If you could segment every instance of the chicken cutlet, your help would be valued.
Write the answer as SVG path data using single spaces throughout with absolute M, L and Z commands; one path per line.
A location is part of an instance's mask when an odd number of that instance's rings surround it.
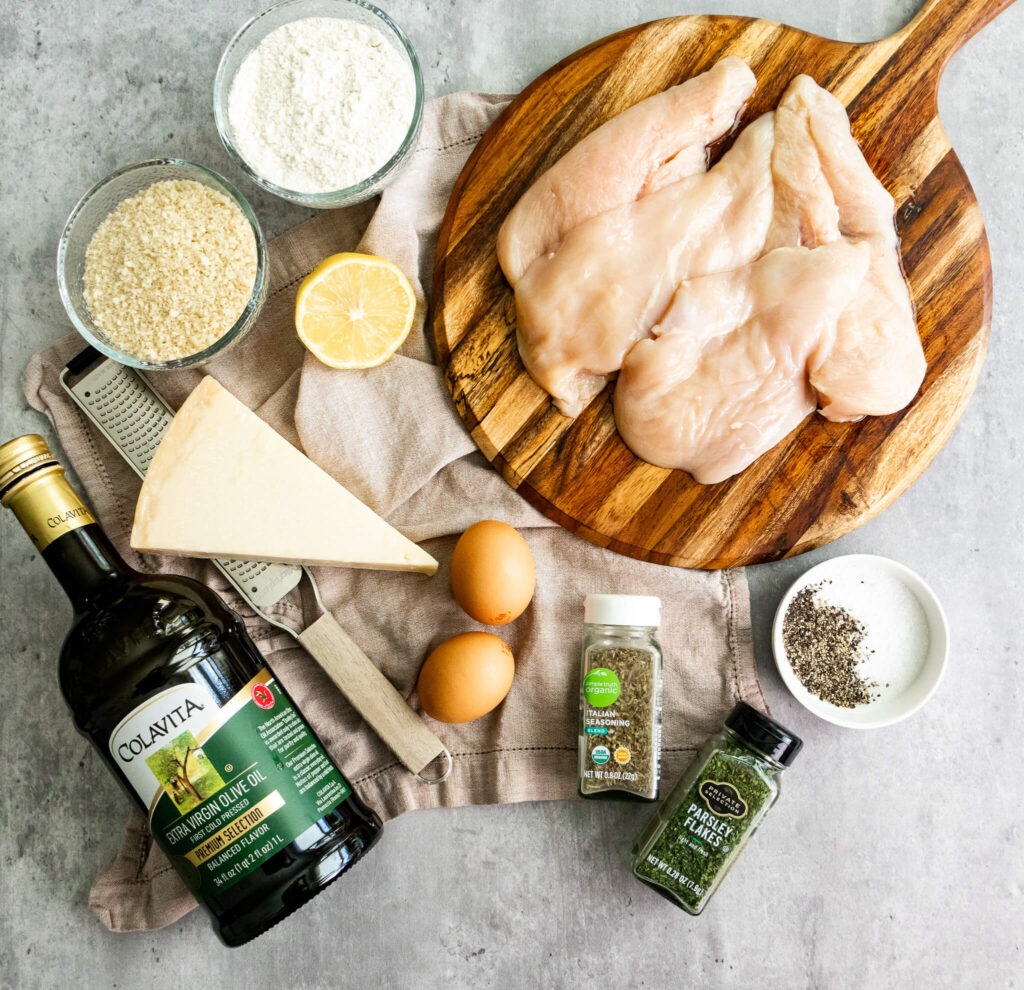
M 646 336 L 667 306 L 678 284 L 684 279 L 743 266 L 761 255 L 772 216 L 773 192 L 770 165 L 774 119 L 769 112 L 746 127 L 720 161 L 708 172 L 676 182 L 640 199 L 594 217 L 571 230 L 556 250 L 534 261 L 516 288 L 517 336 L 520 354 L 528 371 L 567 416 L 577 416 L 619 368 L 628 349 Z
M 905 407 L 917 395 L 927 367 L 916 323 L 911 295 L 901 267 L 893 199 L 874 175 L 851 132 L 844 105 L 805 74 L 791 81 L 776 111 L 776 150 L 793 147 L 795 134 L 800 143 L 800 154 L 790 154 L 781 162 L 773 157 L 777 205 L 783 201 L 778 192 L 794 174 L 806 177 L 816 173 L 816 181 L 789 182 L 794 191 L 785 212 L 792 217 L 827 217 L 826 222 L 799 221 L 803 235 L 798 242 L 813 247 L 838 237 L 865 242 L 870 246 L 870 263 L 864 283 L 838 319 L 835 341 L 828 356 L 810 377 L 823 417 L 837 421 L 857 420 L 867 415 L 888 415 Z M 781 226 L 778 207 L 772 231 L 778 236 Z M 796 235 L 790 227 L 790 241 Z
M 514 287 L 534 260 L 556 248 L 570 230 L 592 217 L 639 198 L 687 176 L 706 171 L 706 147 L 728 132 L 756 86 L 755 76 L 743 60 L 732 55 L 716 63 L 710 70 L 642 101 L 614 117 L 584 137 L 531 185 L 507 216 L 498 234 L 498 259 L 507 278 Z
M 506 221 L 505 238 L 514 237 L 526 269 L 515 278 L 518 346 L 526 368 L 565 415 L 576 416 L 621 368 L 613 402 L 619 433 L 638 456 L 657 465 L 688 470 L 699 483 L 715 483 L 743 470 L 816 408 L 829 420 L 851 420 L 895 412 L 911 402 L 925 375 L 925 362 L 908 285 L 901 269 L 892 198 L 872 172 L 854 137 L 843 105 L 805 74 L 792 80 L 776 110 L 750 123 L 712 170 L 679 177 L 692 164 L 685 150 L 655 167 L 649 154 L 628 180 L 620 173 L 642 142 L 633 129 L 653 126 L 638 108 L 629 127 L 610 122 L 589 136 L 595 139 L 563 177 L 554 172 L 545 193 L 537 182 Z M 598 208 L 583 207 L 586 169 L 600 174 L 602 160 L 608 163 L 608 182 L 596 182 Z M 574 191 L 562 201 L 554 190 L 562 183 Z M 633 134 L 634 148 L 615 147 Z M 701 77 L 708 88 L 718 67 Z
M 817 250 L 800 247 L 778 249 L 741 268 L 688 280 L 679 286 L 652 339 L 640 341 L 625 357 L 614 395 L 615 420 L 622 438 L 638 457 L 661 467 L 686 469 L 700 484 L 717 483 L 739 472 L 780 441 L 815 409 L 816 399 L 808 377 L 826 357 L 833 343 L 837 320 L 863 283 L 869 260 L 868 244 L 839 240 Z

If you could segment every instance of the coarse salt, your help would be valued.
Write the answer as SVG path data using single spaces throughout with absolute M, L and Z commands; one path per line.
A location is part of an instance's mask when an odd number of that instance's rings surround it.
M 871 567 L 851 566 L 823 581 L 817 592 L 816 599 L 843 609 L 863 625 L 865 636 L 862 644 L 863 660 L 858 665 L 858 673 L 864 681 L 872 684 L 872 700 L 879 700 L 902 694 L 917 678 L 927 658 L 930 644 L 930 633 L 927 617 L 919 599 L 902 580 Z
M 230 85 L 228 117 L 237 150 L 255 172 L 273 184 L 295 192 L 313 194 L 345 189 L 371 176 L 388 161 L 404 141 L 416 110 L 416 84 L 412 67 L 379 29 L 344 18 L 312 17 L 297 20 L 271 31 L 243 61 Z

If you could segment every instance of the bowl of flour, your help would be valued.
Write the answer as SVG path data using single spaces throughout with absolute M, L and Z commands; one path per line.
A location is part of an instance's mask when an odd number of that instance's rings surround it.
M 247 22 L 230 41 L 219 63 L 214 90 L 216 125 L 225 148 L 254 183 L 286 200 L 318 208 L 333 208 L 357 203 L 377 193 L 394 177 L 415 146 L 422 120 L 423 86 L 419 61 L 406 35 L 383 11 L 362 0 L 284 0 Z

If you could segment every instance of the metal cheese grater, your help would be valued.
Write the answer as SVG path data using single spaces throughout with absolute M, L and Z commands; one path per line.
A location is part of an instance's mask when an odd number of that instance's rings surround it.
M 103 357 L 91 346 L 71 360 L 59 376 L 62 386 L 140 477 L 144 477 L 157 447 L 175 413 L 135 370 Z M 262 609 L 274 604 L 297 586 L 303 575 L 303 568 L 296 565 L 223 559 L 212 561 L 243 597 L 268 621 L 280 625 L 262 613 Z M 71 379 L 94 363 L 93 368 L 72 383 Z
M 212 561 L 260 617 L 296 638 L 324 668 L 336 685 L 407 768 L 424 783 L 441 783 L 452 770 L 451 753 L 405 702 L 400 694 L 343 630 L 323 604 L 315 578 L 309 568 L 281 563 L 219 559 Z M 138 372 L 105 357 L 90 346 L 70 360 L 59 376 L 62 387 L 139 476 L 143 477 L 175 413 Z M 298 633 L 265 613 L 264 609 L 277 602 L 297 586 L 305 573 L 322 615 L 307 628 Z M 442 755 L 447 764 L 440 778 L 424 778 L 421 771 Z

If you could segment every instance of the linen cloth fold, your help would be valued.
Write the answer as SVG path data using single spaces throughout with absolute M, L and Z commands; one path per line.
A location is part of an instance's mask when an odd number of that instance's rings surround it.
M 209 562 L 137 554 L 128 541 L 140 481 L 64 393 L 57 379 L 61 367 L 84 345 L 74 334 L 30 360 L 23 384 L 29 403 L 49 416 L 105 530 L 129 562 L 140 570 L 184 573 L 208 582 L 238 611 L 283 684 L 363 798 L 386 820 L 416 808 L 576 798 L 579 647 L 583 630 L 582 600 L 589 591 L 653 594 L 663 599 L 662 641 L 665 658 L 662 780 L 670 787 L 698 746 L 739 698 L 765 708 L 753 661 L 747 587 L 743 571 L 699 572 L 640 562 L 591 545 L 554 525 L 517 495 L 488 464 L 467 433 L 450 399 L 424 323 L 435 241 L 450 190 L 473 146 L 508 100 L 504 97 L 459 92 L 427 104 L 421 140 L 408 166 L 377 202 L 320 214 L 270 242 L 270 296 L 257 326 L 241 344 L 204 367 L 154 375 L 150 381 L 175 408 L 208 372 L 357 496 L 440 561 L 435 577 L 324 567 L 315 572 L 325 601 L 337 619 L 416 708 L 415 681 L 422 661 L 440 641 L 460 631 L 484 628 L 463 614 L 449 594 L 448 560 L 458 533 L 480 518 L 500 518 L 521 530 L 535 558 L 538 588 L 532 605 L 515 623 L 493 630 L 510 644 L 516 659 L 516 678 L 507 700 L 490 715 L 464 726 L 429 722 L 455 756 L 452 776 L 442 786 L 424 786 L 405 770 L 292 638 L 258 619 Z M 349 249 L 378 254 L 397 262 L 413 283 L 418 297 L 417 323 L 398 355 L 381 367 L 365 371 L 331 371 L 305 352 L 293 329 L 294 298 L 299 282 L 327 255 Z M 196 904 L 153 841 L 141 816 L 133 810 L 120 851 L 98 876 L 88 903 L 107 927 L 117 931 L 151 929 L 172 923 Z M 296 631 L 317 616 L 312 595 L 301 587 L 269 611 Z

